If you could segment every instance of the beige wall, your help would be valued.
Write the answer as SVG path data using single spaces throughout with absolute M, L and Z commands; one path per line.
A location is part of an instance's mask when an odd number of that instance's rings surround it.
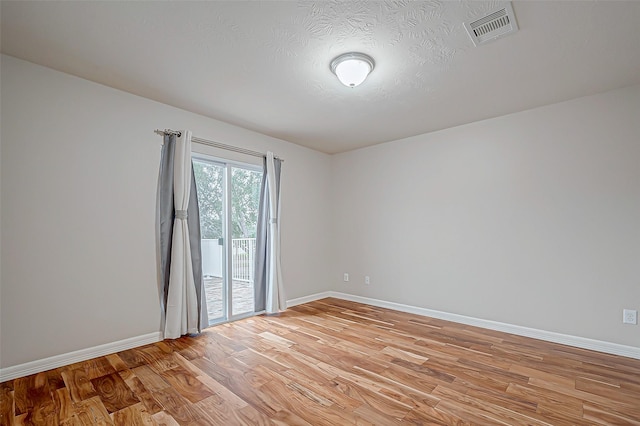
M 362 296 L 566 334 L 640 347 L 640 325 L 622 325 L 622 308 L 640 309 L 640 86 L 636 86 L 333 156 L 334 230 L 333 289 Z M 342 282 L 342 273 L 350 272 L 351 282 Z M 369 287 L 363 284 L 365 274 L 372 278 Z
M 195 135 L 261 151 L 272 150 L 283 157 L 283 270 L 289 300 L 332 289 L 348 293 L 523 326 L 640 347 L 640 326 L 621 325 L 621 308 L 640 309 L 640 86 L 624 89 L 338 155 L 330 156 L 2 55 L 1 81 L 1 184 L 0 367 L 6 367 L 158 331 L 160 322 L 156 278 L 155 245 L 155 192 L 161 143 L 153 128 L 192 129 Z M 352 274 L 348 284 L 342 282 L 343 271 Z M 209 148 L 197 147 L 197 151 L 217 154 Z M 369 287 L 363 284 L 365 274 L 372 278 Z
M 6 367 L 158 331 L 160 320 L 157 289 L 155 239 L 155 201 L 161 138 L 152 131 L 157 128 L 191 129 L 194 135 L 261 151 L 272 150 L 285 159 L 282 174 L 282 247 L 283 269 L 287 298 L 295 298 L 326 290 L 328 281 L 329 223 L 325 210 L 330 198 L 330 156 L 314 151 L 9 57 L 3 55 L 1 67 L 2 107 L 1 199 L 2 235 L 0 327 L 2 335 L 0 366 Z

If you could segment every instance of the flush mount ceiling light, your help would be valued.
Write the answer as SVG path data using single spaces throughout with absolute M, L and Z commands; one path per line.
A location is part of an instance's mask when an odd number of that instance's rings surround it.
M 331 71 L 335 74 L 342 84 L 352 88 L 361 84 L 375 67 L 375 61 L 369 56 L 363 53 L 352 52 L 341 55 L 332 60 L 330 67 Z

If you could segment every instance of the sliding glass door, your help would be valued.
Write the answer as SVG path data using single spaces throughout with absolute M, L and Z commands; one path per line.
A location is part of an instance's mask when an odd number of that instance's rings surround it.
M 227 320 L 227 305 L 226 300 L 227 294 L 225 282 L 226 275 L 224 241 L 225 233 L 225 210 L 224 206 L 225 194 L 225 164 L 207 161 L 193 160 L 193 167 L 198 194 L 198 201 L 200 217 L 202 258 L 204 282 L 209 322 L 210 324 Z
M 197 184 L 201 226 L 203 273 L 209 320 L 210 325 L 254 314 L 254 273 L 255 247 L 260 184 L 263 172 L 252 166 L 198 157 L 193 163 L 194 172 Z

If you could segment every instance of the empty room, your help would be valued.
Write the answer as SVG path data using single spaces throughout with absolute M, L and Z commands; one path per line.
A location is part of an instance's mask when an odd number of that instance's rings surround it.
M 0 425 L 640 425 L 640 1 L 2 1 L 0 10 Z

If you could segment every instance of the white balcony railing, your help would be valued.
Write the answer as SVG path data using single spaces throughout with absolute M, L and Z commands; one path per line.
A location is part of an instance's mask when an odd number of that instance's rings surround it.
M 254 271 L 256 240 L 255 238 L 242 238 L 240 239 L 232 239 L 232 279 L 236 281 L 253 282 L 254 278 Z M 202 253 L 203 275 L 208 276 L 221 277 L 223 266 L 223 254 L 222 247 L 217 239 L 202 239 Z
M 243 238 L 241 239 L 232 239 L 232 279 L 239 281 L 253 282 L 254 278 L 254 263 L 256 243 L 256 238 Z

